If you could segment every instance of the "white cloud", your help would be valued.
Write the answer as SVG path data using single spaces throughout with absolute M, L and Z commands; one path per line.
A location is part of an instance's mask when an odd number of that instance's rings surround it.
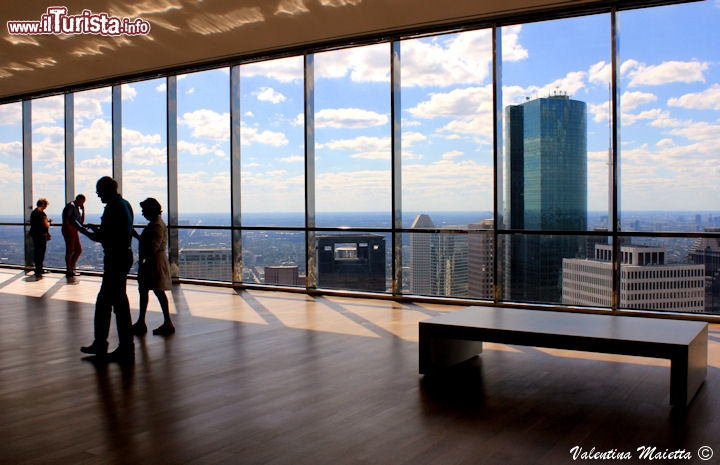
M 133 101 L 134 99 L 137 95 L 137 91 L 134 87 L 129 84 L 122 84 L 121 87 L 121 92 L 122 100 L 129 100 Z
M 111 145 L 112 137 L 112 126 L 110 122 L 102 119 L 97 119 L 92 122 L 90 126 L 79 130 L 76 135 L 75 140 L 76 148 L 96 148 L 107 147 Z
M 269 102 L 275 104 L 282 103 L 288 99 L 281 93 L 271 88 L 267 87 L 261 87 L 259 91 L 253 93 L 257 98 L 258 100 L 263 101 Z
M 192 136 L 199 139 L 206 139 L 220 141 L 229 140 L 230 132 L 230 118 L 229 113 L 220 113 L 207 109 L 202 109 L 191 112 L 184 113 L 180 121 L 181 124 L 190 128 L 192 132 Z
M 658 65 L 647 65 L 634 60 L 628 60 L 621 65 L 621 73 L 628 76 L 630 80 L 627 87 L 634 87 L 642 85 L 660 85 L 679 82 L 684 83 L 701 82 L 705 82 L 704 72 L 709 68 L 709 63 L 696 61 L 670 61 L 664 62 Z
M 605 61 L 601 61 L 591 66 L 588 73 L 588 78 L 589 82 L 596 84 L 602 84 L 606 86 L 611 82 L 612 71 L 612 67 L 611 63 L 606 63 Z
M 315 113 L 315 127 L 323 127 L 356 129 L 367 128 L 387 124 L 389 116 L 371 111 L 355 108 L 340 108 L 336 109 L 324 109 Z
M 292 57 L 265 61 L 243 65 L 241 71 L 243 77 L 253 77 L 258 76 L 273 79 L 285 83 L 302 81 L 304 76 L 303 65 L 303 56 Z
M 21 159 L 23 154 L 22 152 L 23 146 L 22 142 L 18 140 L 4 143 L 0 143 L 0 155 L 6 158 Z
M 279 159 L 279 161 L 286 163 L 304 163 L 306 157 L 298 155 L 292 155 L 294 156 L 284 157 Z
M 135 146 L 124 152 L 124 161 L 131 165 L 140 166 L 150 166 L 165 165 L 167 161 L 167 151 L 165 147 Z
M 450 160 L 464 155 L 464 152 L 456 150 L 455 150 L 444 153 L 443 153 L 441 157 L 446 160 Z
M 470 87 L 455 89 L 446 93 L 436 93 L 430 94 L 430 99 L 419 103 L 418 105 L 407 110 L 415 117 L 429 119 L 439 117 L 463 117 L 476 115 L 482 113 L 492 112 L 492 90 L 490 86 L 484 87 Z
M 123 144 L 128 146 L 141 145 L 152 145 L 159 144 L 161 140 L 161 136 L 158 134 L 144 134 L 139 131 L 126 128 L 122 128 L 122 136 Z
M 717 83 L 702 92 L 685 94 L 677 98 L 670 98 L 668 101 L 668 106 L 675 107 L 680 107 L 690 109 L 705 109 L 720 110 L 720 84 Z
M 361 136 L 351 139 L 334 140 L 323 144 L 318 144 L 318 148 L 327 148 L 333 150 L 358 151 L 370 151 L 389 150 L 390 146 L 390 138 L 388 137 L 381 138 L 375 137 Z
M 93 119 L 103 116 L 102 103 L 110 103 L 112 99 L 112 93 L 110 87 L 81 92 L 77 92 L 74 97 L 74 111 L 76 118 L 85 119 Z
M 635 92 L 627 91 L 622 94 L 621 99 L 621 107 L 623 111 L 630 111 L 635 109 L 639 106 L 656 101 L 657 100 L 657 96 L 651 93 L 642 92 L 636 91 Z
M 12 103 L 8 104 L 0 105 L 0 126 L 9 125 L 18 125 L 19 128 L 22 123 L 22 104 L 18 102 L 19 103 Z M 21 132 L 17 137 L 22 137 Z
M 244 126 L 241 127 L 241 145 L 251 145 L 256 143 L 278 147 L 287 145 L 289 141 L 284 133 L 265 130 L 266 131 L 260 131 L 256 128 Z

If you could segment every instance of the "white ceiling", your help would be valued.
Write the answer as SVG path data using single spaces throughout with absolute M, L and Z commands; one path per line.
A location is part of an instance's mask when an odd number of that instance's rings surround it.
M 329 44 L 355 37 L 368 37 L 415 29 L 428 29 L 442 25 L 526 13 L 542 9 L 569 8 L 584 4 L 609 4 L 606 0 L 324 0 L 67 0 L 57 2 L 46 0 L 4 0 L 0 12 L 0 102 L 87 85 L 112 82 L 124 76 L 142 76 L 210 62 L 232 61 L 244 57 L 253 57 L 280 51 L 292 51 L 314 44 Z M 113 17 L 146 20 L 151 26 L 150 34 L 115 37 L 85 34 L 10 35 L 6 26 L 7 21 L 39 21 L 53 4 L 67 7 L 69 15 L 79 15 L 87 8 L 94 14 L 106 13 Z

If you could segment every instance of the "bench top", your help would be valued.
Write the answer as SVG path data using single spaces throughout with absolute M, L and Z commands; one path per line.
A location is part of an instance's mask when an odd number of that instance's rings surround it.
M 467 308 L 438 316 L 420 323 L 420 325 L 437 325 L 448 331 L 470 332 L 479 331 L 488 336 L 497 333 L 502 333 L 506 336 L 523 336 L 532 339 L 551 337 L 570 339 L 598 340 L 633 343 L 646 345 L 687 346 L 708 326 L 707 322 L 629 316 L 564 312 L 485 306 L 472 306 Z M 509 343 L 522 343 L 520 339 Z M 492 338 L 485 338 L 487 342 L 492 342 Z

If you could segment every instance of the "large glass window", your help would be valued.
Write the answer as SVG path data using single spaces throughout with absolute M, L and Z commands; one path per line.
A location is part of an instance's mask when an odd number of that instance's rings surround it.
M 229 226 L 231 220 L 230 167 L 230 83 L 228 67 L 178 76 L 177 82 L 178 120 L 178 217 L 181 228 L 179 232 L 179 277 L 230 282 L 232 275 L 232 243 L 230 230 L 210 228 L 210 226 Z
M 24 264 L 25 257 L 24 248 L 24 227 L 6 223 L 22 224 L 24 219 L 23 210 L 23 181 L 22 177 L 23 165 L 22 136 L 22 103 L 16 103 L 10 104 L 0 105 L 0 172 L 4 173 L 0 185 L 0 196 L 3 200 L 0 204 L 0 264 L 8 264 L 19 265 Z
M 483 264 L 478 261 L 482 251 L 469 249 L 482 246 L 483 241 L 469 241 L 469 234 L 457 232 L 477 228 L 477 223 L 483 221 L 484 227 L 492 229 L 493 205 L 493 97 L 492 74 L 492 31 L 486 29 L 449 35 L 402 41 L 401 46 L 402 131 L 402 210 L 403 227 L 421 231 L 409 235 L 403 245 L 406 251 L 403 257 L 403 291 L 411 294 L 456 297 L 480 296 L 486 298 L 493 293 L 470 288 L 470 284 L 492 277 L 492 262 Z M 468 267 L 469 257 L 473 257 L 478 267 Z M 493 255 L 484 255 L 485 261 Z
M 178 104 L 178 186 L 179 220 L 181 225 L 215 225 L 229 226 L 231 218 L 230 179 L 230 86 L 229 69 L 224 68 L 178 76 L 177 82 Z
M 607 227 L 608 210 L 609 148 L 609 93 L 611 53 L 609 14 L 590 16 L 506 27 L 502 29 L 502 96 L 504 138 L 502 176 L 504 201 L 503 224 L 498 228 L 537 231 L 583 231 Z M 586 257 L 586 245 L 583 235 L 538 234 L 509 235 L 501 240 L 503 263 L 503 298 L 509 300 L 560 303 L 562 295 L 562 259 Z
M 386 43 L 377 45 L 320 53 L 315 55 L 315 152 L 316 182 L 315 189 L 318 227 L 390 227 L 392 218 L 391 211 L 390 46 Z
M 303 58 L 295 57 L 244 65 L 240 69 L 241 111 L 241 157 L 242 161 L 241 182 L 242 226 L 304 226 L 305 199 L 304 88 Z
M 96 193 L 95 186 L 97 181 L 100 177 L 112 174 L 112 120 L 111 116 L 112 102 L 112 90 L 108 87 L 75 93 L 73 97 L 74 103 L 74 155 L 75 161 L 74 186 L 75 194 L 82 194 L 86 196 L 85 208 L 86 212 L 86 223 L 99 224 L 104 207 Z M 103 256 L 102 246 L 81 235 L 83 251 L 78 263 L 78 268 L 82 270 L 102 270 Z
M 720 9 L 715 2 L 695 2 L 686 4 L 628 11 L 620 14 L 621 30 L 620 70 L 621 76 L 621 129 L 622 141 L 620 154 L 621 178 L 621 222 L 623 231 L 679 231 L 688 232 L 720 227 L 720 202 L 718 148 L 720 144 L 720 59 L 720 35 L 716 32 L 720 21 Z M 648 31 L 663 31 L 648 40 Z
M 167 113 L 166 79 L 156 79 L 129 84 L 122 87 L 122 118 L 123 122 L 122 137 L 123 159 L 123 195 L 130 203 L 134 211 L 136 224 L 145 224 L 146 220 L 141 215 L 140 202 L 149 197 L 157 198 L 164 210 L 163 216 L 167 222 L 166 210 L 167 202 Z
M 54 239 L 48 242 L 44 264 L 48 267 L 65 267 L 64 259 L 65 249 L 60 230 L 62 210 L 65 204 L 65 138 L 64 115 L 65 101 L 63 96 L 55 96 L 32 100 L 32 176 L 33 208 L 35 208 L 37 200 L 45 197 L 49 203 L 45 213 L 56 227 L 51 227 L 50 232 Z

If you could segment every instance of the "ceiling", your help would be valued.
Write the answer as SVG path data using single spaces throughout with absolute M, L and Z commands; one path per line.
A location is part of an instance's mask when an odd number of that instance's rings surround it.
M 260 57 L 272 53 L 297 51 L 310 45 L 330 45 L 354 38 L 381 37 L 388 34 L 412 30 L 429 30 L 449 24 L 487 20 L 494 17 L 522 14 L 548 8 L 557 9 L 609 3 L 601 0 L 514 0 L 492 1 L 466 0 L 85 0 L 42 1 L 33 0 L 5 0 L 0 8 L 0 17 L 3 27 L 0 31 L 0 103 L 75 89 L 117 82 L 121 79 L 139 78 L 207 64 L 229 63 L 244 58 Z M 105 14 L 114 18 L 146 21 L 151 30 L 147 34 L 107 36 L 86 33 L 30 35 L 9 34 L 7 21 L 40 21 L 52 5 L 67 7 L 67 15 L 97 15 Z

